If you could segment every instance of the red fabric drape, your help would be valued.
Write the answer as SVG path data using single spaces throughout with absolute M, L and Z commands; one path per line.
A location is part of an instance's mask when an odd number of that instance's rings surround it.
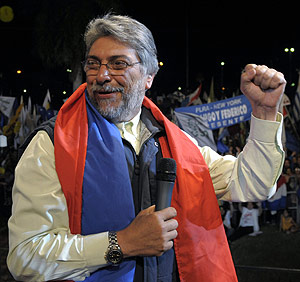
M 199 149 L 174 123 L 170 122 L 150 100 L 145 98 L 143 105 L 150 109 L 156 120 L 162 124 L 166 131 L 166 137 L 160 138 L 160 143 L 164 157 L 176 159 L 177 167 L 177 175 L 172 197 L 172 206 L 177 209 L 178 232 L 178 236 L 174 241 L 175 250 L 179 273 L 181 281 L 227 282 L 237 281 L 237 279 L 221 217 L 214 189 L 208 168 Z
M 156 120 L 164 126 L 167 137 L 159 138 L 164 157 L 169 157 L 175 159 L 177 164 L 177 176 L 172 198 L 172 206 L 176 208 L 179 225 L 178 230 L 178 236 L 174 241 L 176 257 L 181 281 L 228 282 L 237 281 L 235 271 L 222 222 L 214 190 L 207 166 L 199 150 L 176 125 L 169 121 L 149 99 L 145 98 L 142 105 L 150 109 Z M 82 188 L 87 142 L 88 126 L 84 93 L 87 84 L 82 84 L 66 102 L 61 109 L 56 120 L 54 137 L 56 170 L 65 196 L 67 201 L 70 225 L 70 229 L 73 234 L 81 234 L 81 216 Z

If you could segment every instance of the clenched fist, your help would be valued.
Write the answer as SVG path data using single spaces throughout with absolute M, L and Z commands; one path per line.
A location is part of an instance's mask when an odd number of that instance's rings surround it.
M 283 94 L 285 89 L 286 81 L 283 74 L 267 67 L 263 65 L 248 64 L 245 68 L 241 76 L 241 90 L 251 103 L 253 114 L 256 117 L 262 119 L 275 121 L 276 117 Z

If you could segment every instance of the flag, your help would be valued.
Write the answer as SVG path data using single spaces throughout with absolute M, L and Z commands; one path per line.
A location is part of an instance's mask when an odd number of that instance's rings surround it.
M 207 102 L 208 103 L 216 102 L 215 101 L 214 86 L 214 79 L 212 76 L 211 83 L 209 96 Z
M 181 105 L 183 107 L 192 105 L 196 105 L 202 104 L 202 102 L 200 98 L 200 96 L 202 88 L 202 83 L 200 83 L 200 84 L 196 90 L 185 98 L 182 102 Z
M 6 117 L 10 118 L 10 117 L 15 100 L 15 97 L 10 97 L 0 96 L 0 110 Z
M 202 102 L 200 98 L 200 96 L 202 88 L 202 82 L 198 87 L 193 93 L 189 95 L 189 99 L 190 99 L 187 105 L 188 106 L 192 105 L 196 105 L 196 100 L 197 102 L 197 104 L 202 104 Z
M 293 113 L 295 121 L 296 122 L 300 120 L 300 71 L 299 73 L 298 84 L 294 99 L 293 109 Z
M 7 136 L 1 134 L 0 137 L 0 148 L 8 147 L 7 146 Z
M 28 99 L 27 112 L 27 114 L 31 115 L 32 109 L 32 105 L 31 98 L 29 95 Z
M 212 130 L 209 127 L 208 123 L 200 116 L 195 114 L 179 112 L 175 112 L 176 117 L 178 121 L 179 127 L 189 134 L 190 135 L 197 140 L 199 146 L 208 146 L 214 150 L 216 151 L 217 149 L 213 136 Z
M 3 127 L 3 134 L 7 136 L 11 135 L 13 132 L 17 133 L 15 132 L 19 129 L 15 128 L 17 127 L 18 120 L 23 107 L 23 100 L 21 95 L 21 99 L 20 104 L 16 111 L 15 115 L 11 117 L 8 123 L 8 124 Z
M 222 154 L 224 154 L 228 152 L 229 152 L 229 147 L 223 143 L 222 139 L 218 139 L 217 144 L 217 151 Z
M 47 91 L 46 95 L 44 99 L 43 106 L 47 111 L 50 107 L 51 98 L 49 89 L 47 89 Z
M 27 126 L 26 125 L 27 109 L 28 108 L 24 106 L 21 111 L 19 118 L 20 126 L 18 134 L 16 134 L 15 139 L 17 140 L 17 144 L 19 144 L 19 145 L 23 143 L 26 137 L 29 133 L 29 130 Z
M 286 183 L 285 177 L 282 174 L 277 182 L 277 190 L 276 192 L 269 200 L 265 201 L 265 207 L 272 211 L 277 211 L 281 209 L 285 209 L 286 207 L 287 188 Z
M 217 148 L 218 152 L 222 153 L 220 154 L 224 154 L 228 152 L 229 152 L 229 150 L 228 146 L 223 143 L 223 138 L 225 138 L 225 137 L 230 135 L 227 127 L 219 129 L 222 130 L 218 138 L 217 144 Z
M 279 109 L 279 110 L 282 114 L 284 118 L 288 116 L 288 111 L 286 107 L 290 105 L 291 105 L 291 103 L 289 98 L 284 92 L 282 99 Z
M 240 90 L 238 87 L 237 90 L 233 92 L 232 97 L 235 97 L 240 95 Z
M 288 106 L 291 104 L 289 97 L 284 93 L 279 107 L 279 112 L 282 113 L 283 117 L 284 118 L 289 117 L 289 113 L 287 107 Z M 283 121 L 282 132 L 282 141 L 283 147 L 286 147 L 286 137 L 285 124 Z
M 203 94 L 202 98 L 205 103 L 207 103 L 208 99 L 208 95 L 206 91 L 204 91 Z

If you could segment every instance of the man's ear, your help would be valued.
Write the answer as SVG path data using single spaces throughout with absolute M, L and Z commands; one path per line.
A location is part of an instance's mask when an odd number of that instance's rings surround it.
M 147 77 L 145 86 L 145 90 L 147 90 L 151 88 L 155 75 L 155 74 L 151 75 L 147 75 Z

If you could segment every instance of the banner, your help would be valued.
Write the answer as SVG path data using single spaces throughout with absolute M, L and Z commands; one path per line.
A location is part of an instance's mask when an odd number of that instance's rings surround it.
M 208 146 L 214 150 L 216 151 L 217 149 L 213 136 L 212 130 L 209 127 L 207 123 L 201 116 L 189 113 L 181 113 L 175 112 L 179 125 L 180 128 L 197 140 L 199 146 L 203 147 L 204 146 Z
M 0 96 L 0 110 L 3 114 L 9 118 L 11 114 L 12 109 L 15 101 L 15 97 L 10 97 Z
M 241 122 L 246 121 L 251 119 L 251 114 L 252 110 L 251 105 L 248 99 L 243 95 L 241 95 L 236 97 L 207 104 L 200 105 L 187 107 L 181 107 L 175 109 L 175 113 L 189 113 L 197 115 L 203 118 L 208 123 L 209 127 L 213 130 L 218 128 L 230 126 Z

